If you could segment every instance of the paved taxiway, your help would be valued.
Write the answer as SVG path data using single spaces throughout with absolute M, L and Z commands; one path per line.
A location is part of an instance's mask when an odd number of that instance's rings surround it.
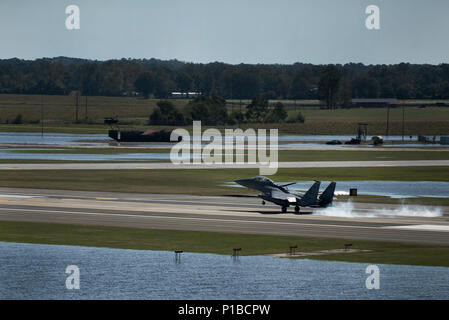
M 162 163 L 128 162 L 128 163 L 115 162 L 113 163 L 34 163 L 12 164 L 0 164 L 0 170 L 117 170 L 140 169 L 221 169 L 258 168 L 262 165 L 256 163 L 212 164 L 214 165 L 198 164 L 182 164 L 176 165 L 170 162 Z M 278 168 L 324 168 L 347 167 L 383 167 L 438 166 L 449 166 L 449 160 L 418 160 L 386 161 L 315 161 L 295 162 L 278 162 Z
M 443 216 L 430 218 L 416 217 L 348 218 L 331 217 L 313 214 L 305 215 L 297 215 L 292 213 L 280 214 L 277 206 L 270 205 L 262 206 L 260 199 L 253 197 L 228 197 L 222 196 L 208 197 L 185 195 L 170 195 L 75 191 L 5 188 L 0 188 L 0 220 L 9 221 L 22 221 L 77 224 L 183 230 L 305 236 L 409 242 L 449 245 L 449 206 L 442 210 Z M 369 213 L 377 208 L 381 207 L 392 212 L 397 209 L 398 205 L 360 204 L 353 203 L 357 213 Z M 309 208 L 303 210 L 308 213 L 312 213 Z

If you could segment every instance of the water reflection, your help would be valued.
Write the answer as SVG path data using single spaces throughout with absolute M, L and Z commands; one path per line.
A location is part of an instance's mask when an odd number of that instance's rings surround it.
M 336 195 L 349 195 L 349 188 L 357 188 L 358 194 L 385 196 L 393 198 L 420 197 L 441 197 L 445 198 L 449 197 L 449 182 L 431 181 L 338 181 L 336 188 Z M 303 191 L 308 190 L 313 183 L 313 181 L 305 181 L 303 182 L 299 182 L 289 186 L 289 190 L 293 190 Z M 331 182 L 328 181 L 321 181 L 320 191 L 324 191 L 325 187 Z M 242 187 L 233 182 L 229 182 L 224 186 L 235 187 Z M 279 184 L 284 184 L 289 182 L 279 182 Z
M 181 264 L 173 262 L 173 252 L 159 251 L 148 251 L 31 244 L 9 243 L 0 242 L 0 299 L 445 299 L 449 298 L 449 268 L 390 265 L 379 265 L 381 278 L 380 290 L 367 290 L 365 285 L 367 264 L 277 258 L 260 256 L 241 256 L 237 264 L 226 255 L 183 253 Z M 80 290 L 67 290 L 65 286 L 67 276 L 65 272 L 67 265 L 77 265 L 80 270 Z
M 65 145 L 73 146 L 78 145 L 100 146 L 117 145 L 117 142 L 109 138 L 107 134 L 74 134 L 52 133 L 46 133 L 42 137 L 40 133 L 0 132 L 0 143 L 19 144 Z M 334 140 L 339 140 L 343 142 L 350 140 L 354 136 L 348 135 L 287 135 L 278 137 L 279 145 L 279 149 L 288 148 L 343 148 L 374 147 L 371 145 L 327 145 L 323 142 Z M 443 145 L 435 144 L 428 144 L 414 143 L 412 144 L 402 143 L 402 136 L 389 136 L 383 138 L 386 142 L 385 147 L 444 147 Z M 157 147 L 170 148 L 174 143 L 121 143 L 124 145 L 150 147 Z M 417 136 L 412 136 L 412 139 L 406 137 L 404 142 L 417 141 Z M 436 136 L 436 141 L 439 141 L 440 136 Z M 369 142 L 372 136 L 367 136 Z M 432 140 L 433 136 L 428 138 Z M 271 137 L 267 136 L 268 140 Z M 387 143 L 391 141 L 394 143 Z

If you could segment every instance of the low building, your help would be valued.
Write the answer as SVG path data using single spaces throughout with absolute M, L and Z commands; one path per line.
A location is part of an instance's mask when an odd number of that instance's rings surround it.
M 171 98 L 178 99 L 190 99 L 195 98 L 201 95 L 201 92 L 172 92 L 170 96 Z
M 377 98 L 375 99 L 351 99 L 351 105 L 354 107 L 382 107 L 393 106 L 399 104 L 398 100 L 394 98 Z

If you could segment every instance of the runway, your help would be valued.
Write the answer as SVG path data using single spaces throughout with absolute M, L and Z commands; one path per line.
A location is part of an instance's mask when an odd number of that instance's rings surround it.
M 423 243 L 449 245 L 449 207 L 444 208 L 442 217 L 403 217 L 385 216 L 381 218 L 342 218 L 316 215 L 309 209 L 303 208 L 304 215 L 293 214 L 292 210 L 286 214 L 280 214 L 279 207 L 271 205 L 262 206 L 260 199 L 253 197 L 212 197 L 181 195 L 116 193 L 106 192 L 71 191 L 7 188 L 0 188 L 0 221 L 20 221 L 129 227 L 136 228 L 183 230 L 221 232 L 259 234 L 304 236 L 403 242 Z M 381 207 L 393 214 L 398 205 L 354 204 L 356 210 L 359 214 L 368 213 Z
M 0 170 L 118 170 L 151 169 L 243 169 L 260 168 L 262 164 L 254 163 L 210 164 L 174 164 L 169 162 L 165 163 L 159 163 L 131 162 L 127 163 L 116 162 L 112 163 L 32 163 L 10 164 L 0 164 Z M 394 167 L 449 166 L 449 160 L 418 160 L 388 161 L 315 161 L 293 162 L 277 162 L 277 168 L 325 168 L 348 167 Z

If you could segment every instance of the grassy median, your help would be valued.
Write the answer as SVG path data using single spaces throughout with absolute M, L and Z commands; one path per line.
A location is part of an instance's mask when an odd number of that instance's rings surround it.
M 143 99 L 139 97 L 111 97 L 93 96 L 87 98 L 87 113 L 86 109 L 86 97 L 79 97 L 78 122 L 76 123 L 75 96 L 0 94 L 0 131 L 40 132 L 41 102 L 44 107 L 44 122 L 46 132 L 73 133 L 106 133 L 109 127 L 103 124 L 104 118 L 118 117 L 123 127 L 147 127 L 148 120 L 158 101 L 157 99 Z M 383 135 L 386 131 L 387 108 L 357 108 L 328 110 L 318 108 L 319 101 L 313 100 L 297 100 L 298 108 L 292 106 L 294 101 L 281 100 L 288 108 L 288 113 L 293 117 L 299 110 L 305 117 L 305 123 L 263 123 L 242 125 L 243 127 L 260 128 L 278 128 L 281 134 L 356 134 L 358 122 L 368 123 L 368 132 L 372 134 Z M 443 107 L 434 107 L 418 108 L 422 104 L 438 102 L 435 100 L 430 101 L 406 100 L 401 102 L 414 105 L 405 107 L 405 135 L 427 134 L 432 135 L 446 134 L 449 123 L 449 108 Z M 390 108 L 389 134 L 402 134 L 402 108 Z M 171 99 L 178 109 L 182 110 L 189 100 L 185 99 Z M 228 104 L 228 112 L 240 110 L 239 101 L 234 101 L 235 104 Z M 23 124 L 11 124 L 18 114 L 23 115 Z M 245 101 L 243 105 L 243 112 L 245 107 L 250 101 Z M 441 102 L 447 102 L 447 100 L 437 100 Z
M 310 256 L 306 258 L 314 259 L 368 263 L 399 264 L 449 267 L 449 246 L 407 244 L 388 242 L 367 241 L 348 239 L 336 239 L 288 236 L 257 235 L 208 232 L 140 229 L 113 227 L 73 225 L 21 222 L 10 222 L 0 221 L 0 241 L 30 243 L 65 245 L 73 245 L 148 250 L 164 250 L 168 251 L 181 250 L 188 252 L 227 254 L 231 255 L 233 248 L 242 248 L 241 255 L 256 255 L 278 253 L 288 253 L 290 245 L 298 245 L 297 251 L 311 251 L 335 249 L 342 249 L 345 243 L 351 243 L 353 249 L 369 250 L 368 252 L 352 253 L 343 253 L 321 256 Z
M 199 169 L 183 170 L 173 169 L 161 170 L 138 170 L 2 170 L 0 177 L 0 187 L 36 188 L 70 190 L 152 193 L 173 193 L 180 194 L 213 195 L 255 194 L 246 189 L 228 187 L 224 184 L 238 179 L 251 177 L 259 174 L 258 169 Z M 328 181 L 372 180 L 397 181 L 449 181 L 449 167 L 431 166 L 433 167 L 387 167 L 365 168 L 331 168 L 279 169 L 276 175 L 269 177 L 276 181 L 280 182 L 297 181 L 311 181 L 315 180 Z
M 393 161 L 416 160 L 449 160 L 449 148 L 432 151 L 402 150 L 400 151 L 384 149 L 372 151 L 368 150 L 278 150 L 278 161 L 284 162 L 287 161 Z M 18 147 L 0 147 L 9 153 L 46 154 L 74 154 L 107 155 L 122 154 L 145 153 L 170 153 L 171 148 L 151 148 L 150 144 L 149 146 L 144 148 L 128 147 L 106 147 L 98 148 L 88 147 L 80 148 L 70 147 L 68 148 L 41 146 L 39 148 L 22 146 Z M 248 151 L 245 151 L 245 159 L 247 159 Z M 3 159 L 6 163 L 9 159 Z

